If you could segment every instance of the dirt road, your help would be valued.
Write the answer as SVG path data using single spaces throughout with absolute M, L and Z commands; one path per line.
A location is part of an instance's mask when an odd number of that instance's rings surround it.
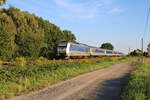
M 44 89 L 21 96 L 15 97 L 7 100 L 117 100 L 122 86 L 124 82 L 125 81 L 126 81 L 132 68 L 130 63 L 124 63 L 122 64 L 118 64 L 105 69 L 100 70 L 84 74 L 69 80 L 57 84 Z

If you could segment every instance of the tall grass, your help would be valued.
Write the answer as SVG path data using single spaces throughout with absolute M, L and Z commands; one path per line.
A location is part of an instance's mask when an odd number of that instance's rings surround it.
M 17 66 L 24 67 L 26 63 L 26 61 L 24 57 L 18 57 L 16 58 Z
M 0 69 L 2 66 L 2 61 L 0 59 Z
M 114 64 L 123 62 L 127 61 L 126 59 L 122 60 L 112 60 L 111 62 L 109 58 L 108 62 L 105 58 L 106 61 L 101 61 L 101 59 L 89 59 L 91 60 L 86 59 L 75 61 L 70 60 L 67 62 L 47 62 L 47 60 L 43 58 L 41 58 L 36 61 L 39 62 L 39 64 L 31 65 L 27 65 L 23 63 L 22 65 L 22 62 L 24 62 L 24 60 L 19 60 L 21 63 L 17 64 L 17 66 L 11 67 L 1 68 L 0 71 L 0 99 L 4 99 L 11 96 L 17 95 L 31 91 L 33 91 L 37 89 L 45 87 L 52 84 L 56 83 L 60 81 L 66 80 L 70 78 L 86 72 L 93 71 L 98 69 L 105 68 L 109 66 Z M 47 63 L 42 63 L 41 61 L 45 62 Z M 23 65 L 23 67 L 19 67 L 22 66 Z
M 128 82 L 122 90 L 121 97 L 120 95 L 120 100 L 150 100 L 150 70 L 146 64 L 138 63 L 137 65 L 138 69 L 132 73 L 131 77 L 129 78 Z

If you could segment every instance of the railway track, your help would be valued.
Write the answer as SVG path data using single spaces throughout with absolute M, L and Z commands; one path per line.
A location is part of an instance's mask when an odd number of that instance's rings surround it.
M 57 59 L 51 60 L 47 60 L 46 63 L 51 63 L 64 62 L 73 62 L 86 61 L 90 61 L 103 60 L 106 58 L 109 58 L 107 57 L 92 57 L 88 58 L 78 58 L 64 59 Z M 16 66 L 17 64 L 17 62 L 2 62 L 2 64 L 4 67 L 9 66 Z M 33 65 L 39 62 L 36 61 L 38 60 L 33 60 L 35 61 L 27 61 L 26 64 L 29 65 Z M 112 58 L 111 56 L 110 58 Z

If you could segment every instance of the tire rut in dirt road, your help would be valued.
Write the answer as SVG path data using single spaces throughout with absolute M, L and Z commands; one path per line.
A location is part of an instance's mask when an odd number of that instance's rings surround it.
M 71 79 L 57 84 L 44 89 L 21 96 L 15 97 L 7 100 L 113 100 L 111 99 L 115 100 L 118 98 L 121 88 L 122 85 L 127 78 L 128 78 L 130 71 L 132 68 L 130 63 L 121 63 L 123 64 L 118 64 L 104 69 L 92 72 L 87 73 L 76 77 Z

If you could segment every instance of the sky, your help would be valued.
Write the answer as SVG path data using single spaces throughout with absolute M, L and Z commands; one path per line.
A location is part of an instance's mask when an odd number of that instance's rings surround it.
M 77 41 L 81 43 L 87 44 L 93 46 L 100 47 L 102 43 L 111 42 L 114 46 L 116 51 L 120 51 L 128 54 L 129 48 L 131 48 L 131 50 L 137 49 L 141 49 L 141 38 L 143 37 L 145 24 L 146 22 L 146 16 L 148 13 L 148 8 L 150 5 L 150 0 L 7 0 L 7 3 L 3 6 L 2 7 L 8 8 L 10 5 L 20 9 L 23 11 L 27 11 L 43 18 L 50 21 L 50 22 L 55 24 L 61 28 L 63 30 L 67 29 L 72 31 L 75 36 L 77 37 Z M 150 27 L 148 24 L 148 29 L 146 34 L 144 37 L 144 49 L 145 51 L 150 40 Z

